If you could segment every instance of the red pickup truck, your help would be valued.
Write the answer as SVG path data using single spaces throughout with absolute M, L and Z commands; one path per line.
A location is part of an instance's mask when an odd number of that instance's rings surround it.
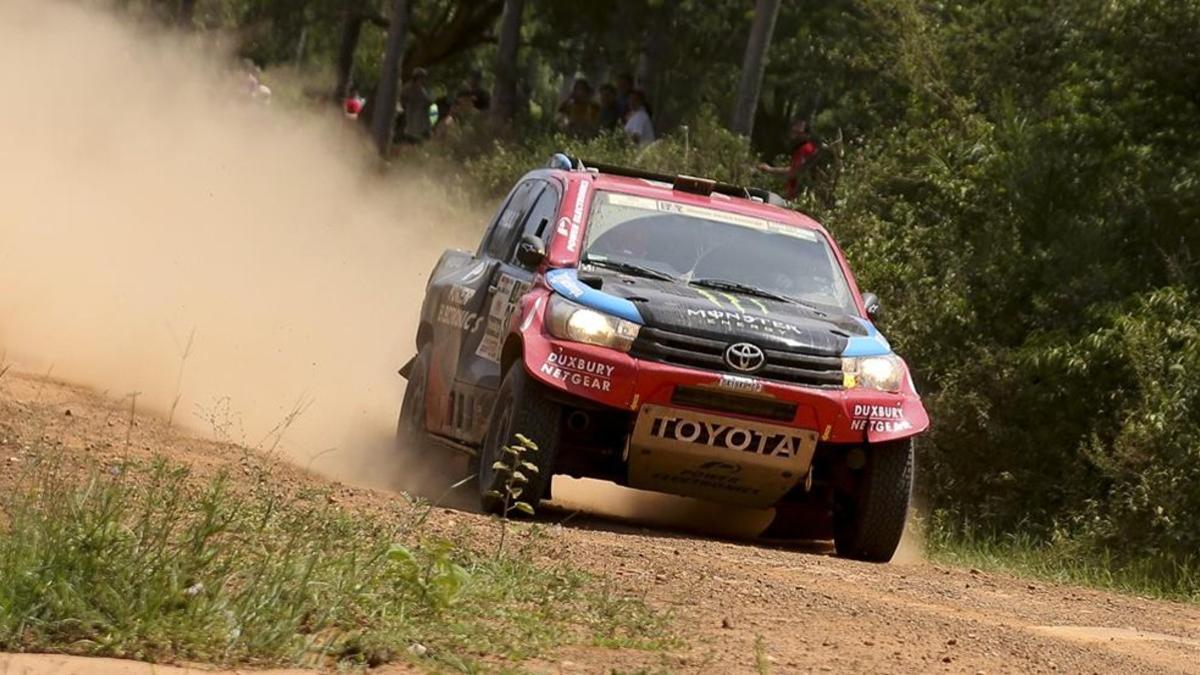
M 537 465 L 522 499 L 548 498 L 552 474 L 597 478 L 627 486 L 776 511 L 766 536 L 833 539 L 838 555 L 872 561 L 889 561 L 904 530 L 913 477 L 913 440 L 929 422 L 906 365 L 874 326 L 879 300 L 859 291 L 841 251 L 818 222 L 780 206 L 770 192 L 684 176 L 670 176 L 588 163 L 556 154 L 548 167 L 524 175 L 504 201 L 475 252 L 446 251 L 429 278 L 413 358 L 400 372 L 408 379 L 399 421 L 400 446 L 407 452 L 463 451 L 474 458 L 481 506 L 493 513 L 503 507 L 495 497 L 505 478 L 492 467 L 518 432 L 535 442 L 537 450 L 523 458 Z

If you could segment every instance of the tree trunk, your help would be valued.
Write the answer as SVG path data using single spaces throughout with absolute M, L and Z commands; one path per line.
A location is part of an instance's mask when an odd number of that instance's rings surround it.
M 780 4 L 780 0 L 757 0 L 753 22 L 744 57 L 735 106 L 732 117 L 731 129 L 736 133 L 749 137 L 753 130 L 754 119 L 769 48 Z
M 517 59 L 523 11 L 525 0 L 506 0 L 502 18 L 494 72 L 495 81 L 491 104 L 493 119 L 499 124 L 505 124 L 512 120 L 516 112 L 517 86 Z
M 394 131 L 399 80 L 407 38 L 408 22 L 408 0 L 394 0 L 390 17 L 389 29 L 379 83 L 376 91 L 374 114 L 372 121 L 372 135 L 380 155 L 385 158 L 389 158 Z
M 196 0 L 180 0 L 179 6 L 178 17 L 177 17 L 179 26 L 189 30 L 192 26 L 195 12 Z
M 354 59 L 364 20 L 362 16 L 348 8 L 343 26 L 336 64 L 337 72 L 337 78 L 333 95 L 334 102 L 338 104 L 348 96 L 353 71 Z

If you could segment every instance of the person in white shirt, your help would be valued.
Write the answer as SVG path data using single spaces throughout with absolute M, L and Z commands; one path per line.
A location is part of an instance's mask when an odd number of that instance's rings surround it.
M 633 89 L 629 95 L 629 109 L 626 115 L 624 130 L 641 148 L 655 141 L 655 136 L 652 122 L 645 105 L 645 92 L 639 89 Z

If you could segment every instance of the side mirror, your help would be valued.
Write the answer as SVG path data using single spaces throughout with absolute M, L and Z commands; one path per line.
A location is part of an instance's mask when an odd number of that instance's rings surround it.
M 866 292 L 862 294 L 862 299 L 865 306 L 868 317 L 873 321 L 878 321 L 881 315 L 882 310 L 881 303 L 877 295 L 871 292 Z
M 525 234 L 521 238 L 517 246 L 516 255 L 516 260 L 523 266 L 529 269 L 535 269 L 543 262 L 546 256 L 545 243 L 541 238 L 531 234 Z

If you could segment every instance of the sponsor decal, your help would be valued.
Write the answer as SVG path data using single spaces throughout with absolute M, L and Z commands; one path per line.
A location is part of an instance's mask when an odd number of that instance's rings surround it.
M 739 465 L 727 462 L 713 460 L 702 463 L 698 468 L 703 470 L 718 471 L 729 473 L 736 473 L 741 471 L 741 467 Z
M 589 189 L 589 183 L 585 182 L 579 182 L 577 189 L 576 196 L 567 236 L 567 250 L 573 253 L 578 250 L 585 202 Z M 560 219 L 560 229 L 562 224 Z
M 912 425 L 905 417 L 901 403 L 889 405 L 855 404 L 852 410 L 851 431 L 900 432 L 910 429 Z
M 654 418 L 651 425 L 650 434 L 658 438 L 768 456 L 790 458 L 796 455 L 798 449 L 803 446 L 804 439 L 787 433 L 766 432 L 755 429 L 704 421 L 696 421 L 667 416 Z
M 474 332 L 483 320 L 477 313 L 468 311 L 461 307 L 449 304 L 442 304 L 437 311 L 436 321 L 440 324 L 459 330 L 470 332 Z
M 711 471 L 700 468 L 694 469 L 684 469 L 676 473 L 658 471 L 651 474 L 651 478 L 658 482 L 693 488 L 714 489 L 724 492 L 746 495 L 757 495 L 761 493 L 761 488 L 740 484 L 742 478 L 735 473 L 724 470 Z
M 722 374 L 717 384 L 718 387 L 734 391 L 758 393 L 762 391 L 764 386 L 762 381 L 756 378 L 726 374 Z
M 577 278 L 567 275 L 562 275 L 557 280 L 558 290 L 574 299 L 578 299 L 586 293 L 586 288 Z
M 454 305 L 464 306 L 472 300 L 475 294 L 475 289 L 466 286 L 458 285 L 454 285 L 449 290 L 447 296 L 447 302 Z
M 602 392 L 611 392 L 611 378 L 616 366 L 583 357 L 564 354 L 560 351 L 550 353 L 539 369 L 543 375 L 572 386 L 583 387 Z
M 714 209 L 675 202 L 621 194 L 608 194 L 607 201 L 613 205 L 676 214 L 739 226 L 757 230 L 781 234 L 809 241 L 817 241 L 817 233 L 807 228 L 780 223 L 760 218 Z
M 438 306 L 435 318 L 437 323 L 462 331 L 471 332 L 475 331 L 481 323 L 481 318 L 477 312 L 469 311 L 465 307 L 475 295 L 475 290 L 467 286 L 455 285 L 449 288 L 446 293 L 446 300 Z
M 688 308 L 686 312 L 689 319 L 698 319 L 709 325 L 755 330 L 765 333 L 802 336 L 808 337 L 809 332 L 790 323 L 744 312 L 722 309 L 708 309 Z
M 476 355 L 494 362 L 499 362 L 499 354 L 504 337 L 520 298 L 526 293 L 530 286 L 528 282 L 521 281 L 508 274 L 502 274 L 497 283 L 496 290 L 492 297 L 484 334 L 476 351 Z

